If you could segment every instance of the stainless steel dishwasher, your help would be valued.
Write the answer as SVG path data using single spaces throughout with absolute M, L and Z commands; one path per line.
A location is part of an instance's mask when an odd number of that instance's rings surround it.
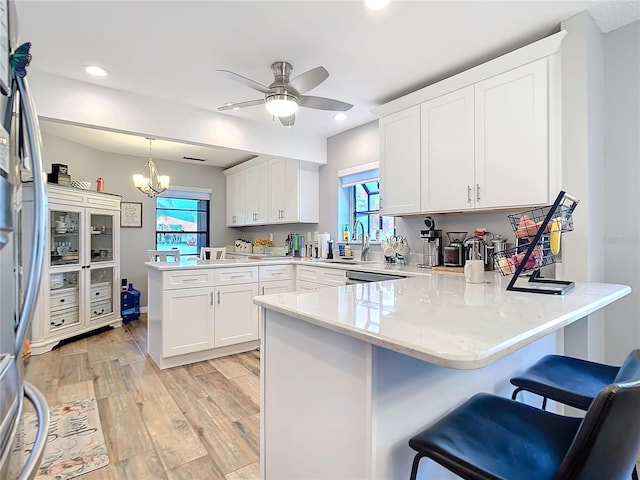
M 353 270 L 347 270 L 346 275 L 346 285 L 353 284 L 362 283 L 377 282 L 381 281 L 390 280 L 402 279 L 406 278 L 405 276 L 383 273 L 365 272 Z

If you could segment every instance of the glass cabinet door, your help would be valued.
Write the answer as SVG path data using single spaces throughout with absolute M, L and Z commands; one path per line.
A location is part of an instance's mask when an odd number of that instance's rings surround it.
M 50 302 L 49 329 L 50 332 L 60 329 L 80 324 L 80 306 L 79 275 L 78 271 L 55 272 L 49 275 L 49 286 L 50 294 L 49 298 Z
M 103 268 L 92 268 L 90 271 L 90 319 L 93 319 L 114 312 L 114 300 L 113 296 L 114 286 L 114 267 L 105 267 Z
M 114 223 L 117 217 L 112 213 L 105 213 L 89 212 L 90 236 L 90 263 L 114 262 Z
M 49 214 L 50 240 L 50 266 L 71 265 L 80 265 L 81 247 L 81 211 L 65 210 L 56 207 L 50 210 Z

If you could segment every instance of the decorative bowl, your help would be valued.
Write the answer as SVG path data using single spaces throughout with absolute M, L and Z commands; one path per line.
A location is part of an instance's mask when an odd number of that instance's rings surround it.
M 77 181 L 75 180 L 71 182 L 71 186 L 77 188 L 81 189 L 88 190 L 91 188 L 91 182 L 83 181 Z

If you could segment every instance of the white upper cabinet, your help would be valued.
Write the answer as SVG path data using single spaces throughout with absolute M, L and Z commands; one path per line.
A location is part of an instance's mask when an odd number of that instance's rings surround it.
M 380 146 L 380 200 L 381 212 L 386 215 L 413 213 L 419 213 L 421 208 L 420 163 L 420 106 L 415 106 L 380 119 L 379 124 Z
M 379 116 L 381 209 L 385 214 L 406 215 L 421 213 L 501 209 L 550 204 L 562 185 L 561 153 L 560 74 L 560 45 L 567 32 L 560 32 L 546 38 L 394 100 L 373 110 Z
M 476 123 L 475 149 L 476 155 L 476 208 L 488 208 L 543 204 L 549 202 L 548 87 L 547 60 L 542 59 L 475 84 Z
M 225 171 L 227 192 L 227 226 L 261 225 L 283 223 L 317 223 L 319 219 L 319 165 L 290 159 L 272 158 L 258 158 Z
M 270 185 L 269 206 L 269 223 L 317 223 L 319 219 L 319 177 L 318 166 L 295 160 L 274 158 L 269 161 L 269 181 Z
M 241 226 L 246 224 L 246 171 L 239 171 L 239 172 L 228 175 L 226 179 L 227 220 L 227 226 Z
M 473 196 L 475 187 L 474 136 L 474 87 L 470 86 L 421 104 L 421 211 L 426 212 L 448 211 L 453 210 L 460 211 L 474 208 L 475 204 Z
M 246 170 L 246 223 L 250 225 L 253 224 L 264 224 L 268 222 L 269 206 L 269 167 L 267 163 L 263 163 Z

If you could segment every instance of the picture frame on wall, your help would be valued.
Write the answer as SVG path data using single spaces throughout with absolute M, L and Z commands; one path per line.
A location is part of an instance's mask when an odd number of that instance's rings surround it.
M 120 224 L 121 228 L 142 228 L 142 202 L 121 202 L 121 207 Z

